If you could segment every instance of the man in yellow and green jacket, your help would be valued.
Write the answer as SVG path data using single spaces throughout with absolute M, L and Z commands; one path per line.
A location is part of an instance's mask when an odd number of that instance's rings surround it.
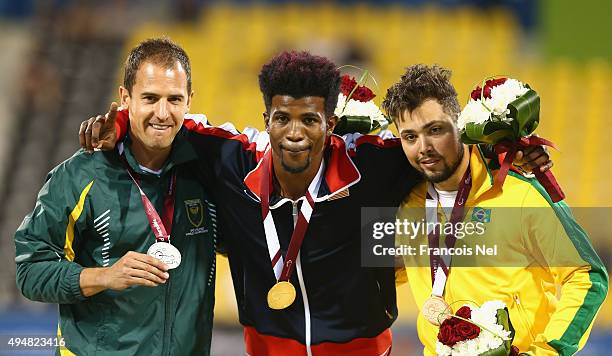
M 441 195 L 456 195 L 465 172 L 470 169 L 472 185 L 467 198 L 463 223 L 480 223 L 484 228 L 484 234 L 467 236 L 457 240 L 455 247 L 463 251 L 472 251 L 471 255 L 452 255 L 450 271 L 444 287 L 443 297 L 453 311 L 469 302 L 478 305 L 491 300 L 501 300 L 507 305 L 516 333 L 513 344 L 525 355 L 570 355 L 584 347 L 597 313 L 607 295 L 608 275 L 583 229 L 577 224 L 565 202 L 553 203 L 538 181 L 511 171 L 501 191 L 491 190 L 496 164 L 486 161 L 477 146 L 470 149 L 461 143 L 455 120 L 459 111 L 456 92 L 450 83 L 450 71 L 437 66 L 416 65 L 409 68 L 401 80 L 389 90 L 383 105 L 397 125 L 405 152 L 410 162 L 427 179 L 412 190 L 399 209 L 398 220 L 421 221 L 425 218 L 425 202 L 429 184 Z M 407 279 L 418 308 L 433 294 L 429 254 L 403 255 Z M 438 327 L 426 320 L 420 310 L 417 322 L 417 330 L 426 355 L 435 355 Z M 428 244 L 427 236 L 410 237 L 397 234 L 396 245 Z M 496 255 L 484 256 L 474 253 L 476 245 L 497 246 Z M 443 235 L 438 246 L 445 247 Z M 450 209 L 453 203 L 441 205 Z

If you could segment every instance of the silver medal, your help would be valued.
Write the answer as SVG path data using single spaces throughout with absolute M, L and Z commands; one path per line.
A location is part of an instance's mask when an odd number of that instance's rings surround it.
M 173 269 L 179 266 L 181 262 L 181 255 L 178 249 L 169 243 L 165 242 L 157 242 L 152 245 L 148 248 L 147 254 L 160 260 L 167 265 L 169 269 Z

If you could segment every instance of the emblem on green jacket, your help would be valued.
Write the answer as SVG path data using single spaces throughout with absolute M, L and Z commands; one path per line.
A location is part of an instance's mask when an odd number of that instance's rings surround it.
M 200 199 L 193 199 L 184 201 L 187 213 L 187 216 L 192 225 L 197 228 L 203 223 L 204 217 L 204 209 L 202 203 Z
M 489 223 L 491 220 L 491 209 L 486 209 L 478 207 L 475 207 L 473 210 L 471 220 L 473 221 L 485 223 Z

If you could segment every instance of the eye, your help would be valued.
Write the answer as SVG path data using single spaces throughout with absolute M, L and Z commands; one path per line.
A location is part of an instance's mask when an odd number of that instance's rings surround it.
M 304 121 L 305 124 L 310 125 L 311 125 L 317 122 L 317 119 L 313 117 L 305 117 L 303 121 Z
M 157 98 L 151 95 L 148 95 L 143 97 L 143 100 L 148 103 L 152 103 L 156 101 L 157 99 Z
M 415 134 L 407 133 L 402 135 L 402 139 L 410 143 L 415 141 L 417 136 Z
M 443 130 L 442 129 L 441 127 L 437 126 L 433 126 L 430 131 L 431 133 L 435 135 L 437 134 L 441 134 Z
M 285 115 L 278 115 L 274 116 L 274 121 L 281 123 L 285 123 L 288 122 L 288 117 Z
M 171 97 L 170 96 L 169 101 L 173 103 L 178 103 L 182 102 L 182 97 Z

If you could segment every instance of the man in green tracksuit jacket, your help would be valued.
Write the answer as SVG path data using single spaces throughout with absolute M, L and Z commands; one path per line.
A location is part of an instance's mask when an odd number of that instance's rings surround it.
M 128 141 L 113 152 L 94 152 L 93 157 L 81 151 L 52 170 L 40 192 L 33 212 L 27 216 L 15 234 L 17 273 L 17 284 L 23 295 L 32 300 L 59 304 L 58 336 L 63 338 L 65 346 L 57 350 L 57 354 L 95 355 L 208 355 L 210 351 L 214 297 L 216 230 L 216 209 L 201 184 L 197 182 L 198 168 L 195 152 L 186 140 L 182 122 L 191 100 L 189 61 L 184 51 L 168 40 L 147 40 L 131 51 L 127 62 L 124 86 L 119 89 L 123 105 L 129 109 L 132 122 Z M 171 244 L 180 252 L 182 262 L 174 269 L 146 252 L 160 237 L 153 231 L 158 223 L 164 225 Z M 150 221 L 151 209 L 146 213 L 137 182 L 161 219 Z

